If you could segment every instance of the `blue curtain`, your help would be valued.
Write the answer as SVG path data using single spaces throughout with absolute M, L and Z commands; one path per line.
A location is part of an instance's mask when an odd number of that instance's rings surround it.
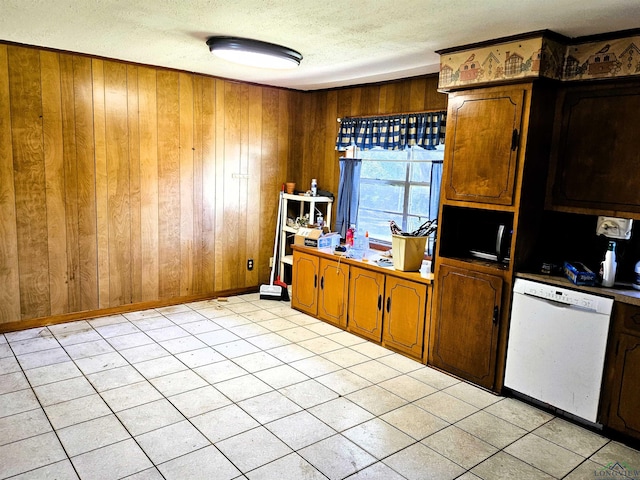
M 352 223 L 356 225 L 359 200 L 360 180 L 360 176 L 362 165 L 362 160 L 347 158 L 342 158 L 340 161 L 340 174 L 338 195 L 337 208 L 337 217 L 335 225 L 335 231 L 339 232 L 342 238 L 345 238 L 347 230 Z
M 352 117 L 342 119 L 336 142 L 336 150 L 344 150 L 351 145 L 355 145 L 362 149 L 370 149 L 376 147 L 392 150 L 397 150 L 416 145 L 426 149 L 434 149 L 436 145 L 444 143 L 444 139 L 446 123 L 446 111 L 373 117 Z
M 443 164 L 441 161 L 433 161 L 431 168 L 430 186 L 429 205 L 429 219 L 437 218 L 438 214 L 439 202 L 441 187 Z M 428 255 L 435 255 L 433 242 L 430 241 L 428 247 Z

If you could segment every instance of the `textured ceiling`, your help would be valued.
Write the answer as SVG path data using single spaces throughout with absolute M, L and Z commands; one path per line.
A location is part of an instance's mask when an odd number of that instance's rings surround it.
M 0 0 L 0 40 L 65 50 L 276 86 L 308 90 L 366 83 L 437 72 L 439 60 L 435 50 L 538 30 L 547 29 L 572 37 L 622 30 L 640 27 L 640 0 L 399 0 L 393 1 L 373 0 L 24 0 Z M 242 36 L 284 45 L 299 51 L 305 57 L 296 70 L 276 71 L 237 66 L 210 56 L 205 40 L 212 35 Z

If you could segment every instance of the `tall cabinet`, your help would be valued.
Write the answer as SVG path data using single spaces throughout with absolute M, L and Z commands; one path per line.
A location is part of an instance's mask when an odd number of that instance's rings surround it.
M 512 284 L 515 268 L 529 261 L 543 206 L 553 112 L 547 106 L 554 103 L 554 87 L 540 81 L 456 91 L 449 94 L 446 141 L 436 262 L 436 276 L 430 340 L 429 364 L 498 393 L 502 388 Z M 501 231 L 504 244 L 501 252 L 496 252 L 496 241 Z

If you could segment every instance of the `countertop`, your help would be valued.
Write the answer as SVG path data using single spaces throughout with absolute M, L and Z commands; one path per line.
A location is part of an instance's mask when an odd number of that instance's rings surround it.
M 596 286 L 585 286 L 575 285 L 563 276 L 556 276 L 540 274 L 524 273 L 516 273 L 516 277 L 527 279 L 571 289 L 581 291 L 612 298 L 616 301 L 633 305 L 640 306 L 640 290 L 634 290 L 630 283 L 617 283 L 611 288 Z
M 422 273 L 418 271 L 411 272 L 409 271 L 401 271 L 392 266 L 379 266 L 376 262 L 378 259 L 383 258 L 382 252 L 375 250 L 368 250 L 364 260 L 358 260 L 340 255 L 337 255 L 333 249 L 329 248 L 317 248 L 297 245 L 293 245 L 292 249 L 302 252 L 337 261 L 343 262 L 347 264 L 404 278 L 408 280 L 416 281 L 420 283 L 429 284 L 433 283 L 434 277 L 434 273 Z

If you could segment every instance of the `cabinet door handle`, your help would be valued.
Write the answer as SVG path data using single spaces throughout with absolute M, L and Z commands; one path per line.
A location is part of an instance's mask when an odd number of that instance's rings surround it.
M 387 299 L 386 306 L 386 310 L 388 314 L 390 311 L 391 298 L 389 296 Z
M 317 274 L 315 274 L 314 277 L 314 288 L 318 287 L 317 286 Z
M 516 129 L 514 129 L 512 135 L 512 139 L 511 150 L 513 151 L 517 150 L 519 137 L 518 130 Z
M 378 298 L 378 310 L 381 310 L 382 308 L 382 295 L 379 295 Z
M 324 287 L 324 276 L 321 277 L 320 286 L 323 291 Z
M 498 306 L 494 306 L 493 319 L 493 324 L 496 325 L 498 324 L 499 314 L 499 310 Z

